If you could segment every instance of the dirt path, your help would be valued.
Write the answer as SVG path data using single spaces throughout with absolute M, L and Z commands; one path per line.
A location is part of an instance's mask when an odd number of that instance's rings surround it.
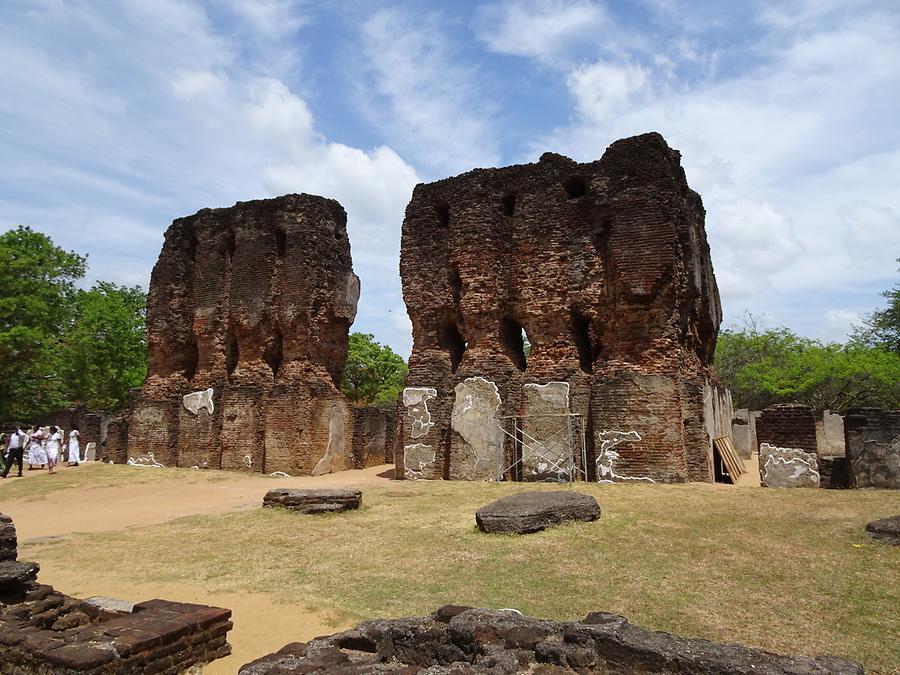
M 40 581 L 52 585 L 70 595 L 81 598 L 99 595 L 118 598 L 136 602 L 156 598 L 161 598 L 231 608 L 234 627 L 227 638 L 232 646 L 232 656 L 214 661 L 203 669 L 204 675 L 234 675 L 240 666 L 263 655 L 276 651 L 290 642 L 305 641 L 317 636 L 330 634 L 351 627 L 351 623 L 334 622 L 324 614 L 298 604 L 281 603 L 276 594 L 232 593 L 210 592 L 196 585 L 165 583 L 146 583 L 137 578 L 132 582 L 111 581 L 107 579 L 85 579 L 76 571 L 58 564 L 41 564 Z
M 86 486 L 61 489 L 36 498 L 4 499 L 0 483 L 0 512 L 13 516 L 20 545 L 46 537 L 65 537 L 76 533 L 114 531 L 162 523 L 187 515 L 222 513 L 259 506 L 266 491 L 275 487 L 368 487 L 387 484 L 390 480 L 382 476 L 392 468 L 386 465 L 316 477 L 290 477 L 278 479 L 217 471 L 213 480 L 187 484 L 176 480 L 170 482 L 132 483 L 111 487 Z M 163 584 L 141 582 L 139 571 L 130 582 L 106 578 L 85 578 L 77 569 L 38 560 L 41 565 L 39 580 L 75 597 L 83 598 L 99 595 L 136 602 L 158 598 L 226 607 L 232 610 L 234 626 L 228 637 L 233 649 L 231 657 L 217 660 L 204 669 L 204 675 L 234 674 L 242 664 L 278 649 L 290 642 L 306 640 L 350 627 L 312 608 L 280 602 L 275 588 L 271 594 L 209 592 L 199 584 Z M 34 471 L 17 480 L 56 480 L 44 471 Z M 60 472 L 79 471 L 83 467 L 60 467 Z
M 52 492 L 38 499 L 5 499 L 0 485 L 0 511 L 13 517 L 21 543 L 37 537 L 57 537 L 79 532 L 113 531 L 162 523 L 187 515 L 222 513 L 259 506 L 266 491 L 275 487 L 367 487 L 387 484 L 389 479 L 377 475 L 387 473 L 393 467 L 384 465 L 363 470 L 354 470 L 314 477 L 287 477 L 278 479 L 227 472 L 216 472 L 215 481 L 194 483 L 187 487 L 180 480 L 169 483 L 133 483 L 111 487 L 75 487 Z M 44 472 L 34 471 L 21 480 L 55 480 Z M 82 467 L 61 467 L 60 472 L 79 471 Z M 146 472 L 163 469 L 146 468 Z

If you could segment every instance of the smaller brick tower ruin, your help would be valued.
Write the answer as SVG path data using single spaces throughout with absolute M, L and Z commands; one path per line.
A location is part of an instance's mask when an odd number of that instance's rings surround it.
M 344 209 L 334 200 L 299 193 L 272 199 L 239 203 L 230 208 L 208 209 L 174 221 L 166 233 L 161 255 L 152 273 L 147 313 L 149 360 L 147 379 L 133 400 L 126 431 L 128 457 L 150 456 L 165 466 L 202 467 L 288 473 L 294 475 L 326 472 L 345 468 L 351 453 L 353 415 L 338 387 L 347 356 L 348 330 L 355 317 L 360 282 L 353 272 Z
M 583 164 L 548 152 L 536 164 L 477 170 L 415 188 L 403 225 L 400 266 L 405 300 L 413 328 L 414 344 L 398 424 L 395 454 L 398 471 L 409 477 L 476 479 L 553 479 L 578 470 L 591 480 L 712 481 L 712 438 L 730 433 L 731 397 L 715 380 L 712 364 L 721 310 L 704 227 L 704 211 L 700 197 L 688 187 L 679 154 L 653 133 L 614 142 L 599 161 Z M 563 456 L 576 446 L 575 466 Z

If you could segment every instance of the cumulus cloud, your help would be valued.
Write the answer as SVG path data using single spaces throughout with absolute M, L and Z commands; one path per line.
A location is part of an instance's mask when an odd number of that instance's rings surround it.
M 405 156 L 441 175 L 456 173 L 480 166 L 494 166 L 499 160 L 497 134 L 490 124 L 491 108 L 483 101 L 478 84 L 480 75 L 476 66 L 467 65 L 448 36 L 443 15 L 435 12 L 414 14 L 395 8 L 376 11 L 362 26 L 363 75 L 366 79 L 360 83 L 360 97 L 370 118 Z
M 363 149 L 329 139 L 319 129 L 309 103 L 284 80 L 257 72 L 279 72 L 278 64 L 265 68 L 265 52 L 259 53 L 249 69 L 200 4 L 170 1 L 161 3 L 137 2 L 122 8 L 41 8 L 15 14 L 15 21 L 0 21 L 0 73 L 0 115 L 4 124 L 12 120 L 22 136 L 18 141 L 0 134 L 0 170 L 9 177 L 0 196 L 0 219 L 8 225 L 23 223 L 37 227 L 68 248 L 91 253 L 91 277 L 146 285 L 169 221 L 204 207 L 228 206 L 236 201 L 306 191 L 338 199 L 346 207 L 355 267 L 363 282 L 358 327 L 401 349 L 408 344 L 407 327 L 382 320 L 382 314 L 402 305 L 397 267 L 400 223 L 412 188 L 419 179 L 415 169 L 387 145 Z M 272 38 L 274 26 L 259 25 L 260 38 Z M 80 52 L 90 42 L 92 62 L 85 64 Z M 287 11 L 289 2 L 268 4 L 271 11 Z M 58 33 L 58 40 L 35 39 L 47 30 Z M 22 113 L 24 98 L 33 118 Z
M 583 118 L 595 123 L 602 123 L 635 102 L 639 95 L 646 93 L 649 84 L 647 71 L 639 65 L 629 64 L 614 64 L 601 61 L 593 64 L 577 68 L 568 75 L 567 85 L 575 101 L 576 108 Z
M 607 20 L 606 13 L 599 3 L 586 0 L 528 0 L 514 2 L 508 1 L 486 5 L 476 14 L 475 27 L 478 37 L 490 50 L 499 53 L 533 58 L 547 62 L 553 62 L 579 42 L 597 37 Z

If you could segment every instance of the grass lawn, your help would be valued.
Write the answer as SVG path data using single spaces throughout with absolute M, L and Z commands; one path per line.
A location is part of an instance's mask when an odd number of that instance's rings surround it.
M 284 599 L 355 619 L 427 614 L 444 603 L 516 608 L 535 617 L 573 619 L 595 610 L 618 612 L 644 627 L 718 640 L 735 641 L 784 653 L 837 654 L 861 661 L 869 672 L 900 673 L 900 548 L 871 543 L 862 531 L 866 522 L 900 512 L 900 491 L 783 490 L 706 485 L 611 485 L 577 484 L 573 487 L 451 482 L 400 482 L 365 490 L 362 509 L 342 515 L 306 516 L 278 509 L 258 509 L 213 516 L 191 516 L 161 525 L 112 533 L 78 535 L 63 541 L 28 545 L 19 557 L 67 563 L 87 574 L 106 578 L 191 583 L 211 590 L 279 593 Z M 595 495 L 603 512 L 598 522 L 566 525 L 532 535 L 483 535 L 474 524 L 474 510 L 492 499 L 526 489 L 571 489 Z M 189 490 L 191 481 L 213 479 L 216 474 L 108 467 L 89 480 L 183 480 Z

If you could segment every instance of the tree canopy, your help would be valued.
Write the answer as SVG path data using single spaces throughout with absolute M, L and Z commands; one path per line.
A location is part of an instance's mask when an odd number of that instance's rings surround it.
M 900 282 L 892 288 L 883 292 L 882 296 L 888 300 L 888 307 L 876 310 L 867 315 L 862 325 L 855 328 L 852 338 L 855 342 L 866 345 L 879 347 L 900 355 Z M 900 257 L 896 260 L 900 264 Z
M 408 367 L 402 357 L 393 352 L 389 346 L 379 344 L 372 334 L 352 333 L 349 338 L 348 357 L 344 371 L 341 386 L 342 390 L 351 401 L 358 405 L 384 405 L 393 404 L 402 388 Z
M 799 402 L 820 410 L 842 410 L 851 406 L 871 406 L 890 409 L 900 406 L 900 354 L 853 340 L 846 344 L 826 343 L 798 336 L 785 327 L 763 330 L 751 318 L 740 330 L 726 329 L 719 334 L 714 362 L 720 379 L 731 390 L 736 407 L 760 409 L 776 403 Z
M 127 288 L 104 282 L 87 291 L 77 289 L 76 284 L 86 274 L 86 257 L 56 246 L 49 237 L 22 225 L 0 235 L 0 420 L 31 420 L 59 407 L 79 403 L 92 407 L 117 408 L 125 401 L 128 389 L 141 384 L 146 367 L 146 348 L 144 332 L 144 295 L 140 288 Z

